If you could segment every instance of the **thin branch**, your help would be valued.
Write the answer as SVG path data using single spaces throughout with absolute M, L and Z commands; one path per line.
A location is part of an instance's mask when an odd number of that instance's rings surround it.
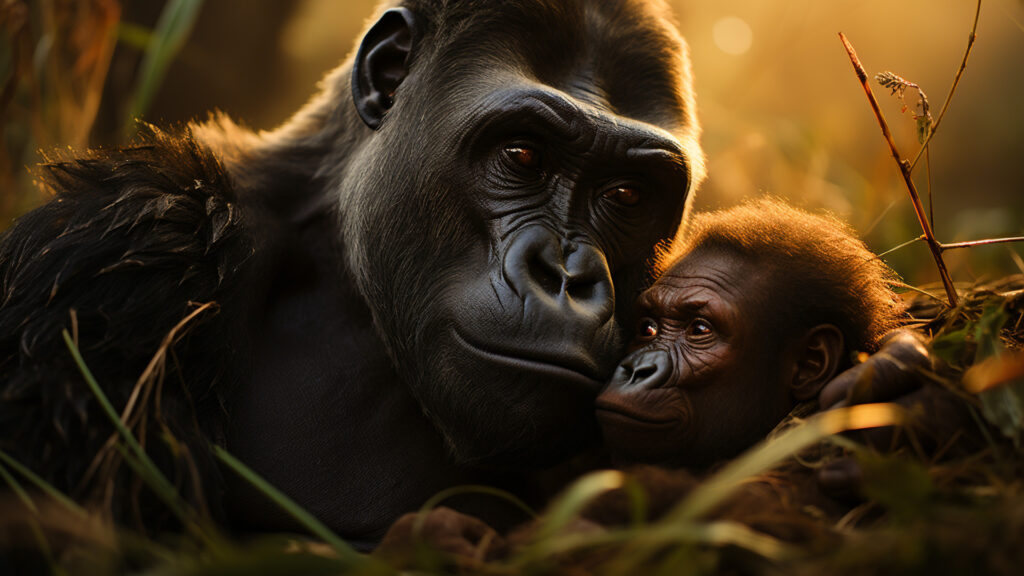
M 1008 248 L 1010 255 L 1014 262 L 1020 270 L 1023 275 L 1024 273 L 1024 261 L 1018 253 L 1012 249 Z
M 890 202 L 888 206 L 881 212 L 862 234 L 862 237 L 867 237 L 881 222 L 891 209 L 895 206 L 899 199 L 897 199 Z
M 940 246 L 934 236 L 923 206 L 912 177 L 909 163 L 901 157 L 874 95 L 869 84 L 867 75 L 853 47 L 844 34 L 840 32 L 839 36 L 849 56 L 858 78 L 863 88 L 894 158 L 909 192 L 914 210 L 925 236 L 926 241 L 936 263 L 950 306 L 955 308 L 959 300 L 943 259 Z
M 972 49 L 976 39 L 976 35 L 979 19 L 982 0 L 977 0 L 976 11 L 971 32 L 968 38 L 968 43 L 963 58 L 954 78 L 952 85 L 939 114 L 932 125 L 928 135 L 912 162 L 910 162 L 910 172 L 914 170 L 923 154 L 928 148 L 930 141 L 936 132 L 945 115 L 965 69 Z
M 951 243 L 940 243 L 939 246 L 942 251 L 986 245 L 1017 242 L 1024 242 L 1024 237 L 1007 237 L 1003 238 L 987 239 L 981 240 Z
M 889 254 L 899 250 L 916 242 L 920 241 L 925 240 L 925 236 L 919 236 L 896 246 L 877 255 L 876 258 L 882 258 Z
M 933 234 L 935 225 L 932 180 L 931 166 L 930 159 L 930 150 L 926 150 L 925 156 L 926 174 L 926 180 L 928 196 L 928 201 L 929 221 L 933 229 Z M 911 172 L 913 169 L 911 166 Z
M 901 282 L 895 281 L 889 281 L 890 285 L 894 288 L 902 288 L 919 294 L 932 299 L 939 303 L 943 303 L 943 300 L 939 297 L 921 288 Z

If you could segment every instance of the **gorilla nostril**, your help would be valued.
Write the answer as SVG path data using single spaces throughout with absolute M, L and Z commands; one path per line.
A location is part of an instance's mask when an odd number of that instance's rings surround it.
M 530 296 L 538 297 L 529 304 L 532 311 L 543 314 L 554 322 L 566 323 L 568 331 L 605 324 L 614 313 L 615 307 L 610 270 L 602 251 L 594 245 L 574 240 L 561 240 L 545 228 L 535 226 L 520 233 L 510 242 L 502 264 L 507 283 L 519 297 L 525 300 Z
M 533 281 L 537 284 L 544 293 L 551 295 L 557 295 L 561 293 L 563 286 L 563 276 L 562 272 L 544 258 L 542 254 L 538 254 L 533 257 L 529 263 L 528 272 Z
M 591 282 L 575 282 L 571 280 L 570 281 L 567 287 L 568 295 L 572 298 L 579 301 L 587 301 L 594 297 L 595 294 L 596 284 Z
M 634 371 L 630 382 L 637 383 L 642 382 L 655 375 L 657 371 L 657 367 L 653 365 L 638 366 Z

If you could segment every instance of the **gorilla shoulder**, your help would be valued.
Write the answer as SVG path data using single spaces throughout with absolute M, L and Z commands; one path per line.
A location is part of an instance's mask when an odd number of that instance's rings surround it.
M 3 449 L 56 483 L 61 490 L 84 492 L 90 488 L 80 482 L 87 466 L 113 431 L 90 394 L 61 337 L 62 328 L 70 330 L 82 345 L 82 355 L 116 407 L 123 407 L 157 350 L 190 358 L 181 365 L 165 355 L 152 379 L 169 387 L 185 386 L 184 394 L 164 394 L 161 419 L 183 441 L 194 444 L 190 452 L 202 461 L 207 451 L 201 433 L 215 439 L 221 435 L 217 391 L 224 389 L 225 365 L 235 347 L 226 328 L 232 321 L 232 312 L 219 306 L 237 297 L 239 280 L 254 244 L 243 223 L 235 194 L 217 159 L 186 133 L 177 136 L 146 126 L 138 143 L 126 148 L 49 161 L 40 168 L 40 183 L 55 194 L 52 201 L 23 217 L 5 233 L 0 248 L 0 387 L 0 436 Z M 151 396 L 145 391 L 128 421 L 137 424 Z M 204 429 L 197 429 L 195 410 Z M 160 346 L 170 336 L 169 349 Z M 187 324 L 178 324 L 197 311 Z

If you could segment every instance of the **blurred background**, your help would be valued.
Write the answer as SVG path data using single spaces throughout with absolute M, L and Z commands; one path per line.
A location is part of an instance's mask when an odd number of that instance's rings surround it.
M 724 208 L 752 195 L 773 194 L 814 210 L 827 209 L 852 222 L 875 252 L 883 252 L 921 234 L 897 170 L 836 33 L 846 32 L 870 74 L 889 70 L 921 86 L 937 115 L 961 60 L 975 13 L 975 0 L 673 0 L 677 25 L 690 43 L 710 177 L 697 196 L 697 209 Z M 318 79 L 347 55 L 372 11 L 375 0 L 0 0 L 0 148 L 0 229 L 17 215 L 46 200 L 32 188 L 29 167 L 40 161 L 39 150 L 125 143 L 136 115 L 156 124 L 181 123 L 219 109 L 254 129 L 269 129 L 281 123 L 313 93 Z M 944 242 L 1024 234 L 1024 0 L 985 0 L 976 45 L 956 96 L 930 148 L 935 234 Z M 946 252 L 953 278 L 967 282 L 1024 270 L 1024 243 Z M 905 105 L 875 83 L 874 88 L 904 156 L 913 157 L 918 147 L 913 116 L 916 93 L 908 91 Z M 937 280 L 928 250 L 920 242 L 887 255 L 886 260 L 911 284 Z M 926 171 L 917 170 L 918 186 L 927 203 Z

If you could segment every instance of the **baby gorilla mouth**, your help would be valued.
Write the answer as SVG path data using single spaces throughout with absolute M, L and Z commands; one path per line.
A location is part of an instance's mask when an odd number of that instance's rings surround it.
M 547 350 L 533 349 L 502 350 L 495 347 L 479 344 L 465 337 L 458 330 L 452 329 L 452 334 L 455 341 L 463 348 L 475 354 L 492 364 L 506 367 L 529 374 L 538 374 L 574 385 L 592 394 L 596 394 L 603 385 L 603 379 L 599 377 L 599 369 L 592 359 L 581 352 L 563 352 L 552 349 Z
M 657 389 L 624 394 L 617 390 L 606 390 L 594 401 L 598 420 L 603 423 L 609 420 L 626 420 L 649 426 L 668 425 L 677 424 L 680 420 L 680 414 L 674 410 L 651 410 L 651 407 L 673 406 L 672 398 L 673 392 L 665 389 Z M 643 395 L 641 399 L 637 400 L 636 395 Z
M 672 389 L 641 390 L 631 389 L 622 390 L 610 388 L 603 391 L 595 401 L 595 415 L 610 453 L 619 463 L 630 462 L 661 463 L 678 452 L 687 442 L 687 433 L 692 421 L 685 400 Z

